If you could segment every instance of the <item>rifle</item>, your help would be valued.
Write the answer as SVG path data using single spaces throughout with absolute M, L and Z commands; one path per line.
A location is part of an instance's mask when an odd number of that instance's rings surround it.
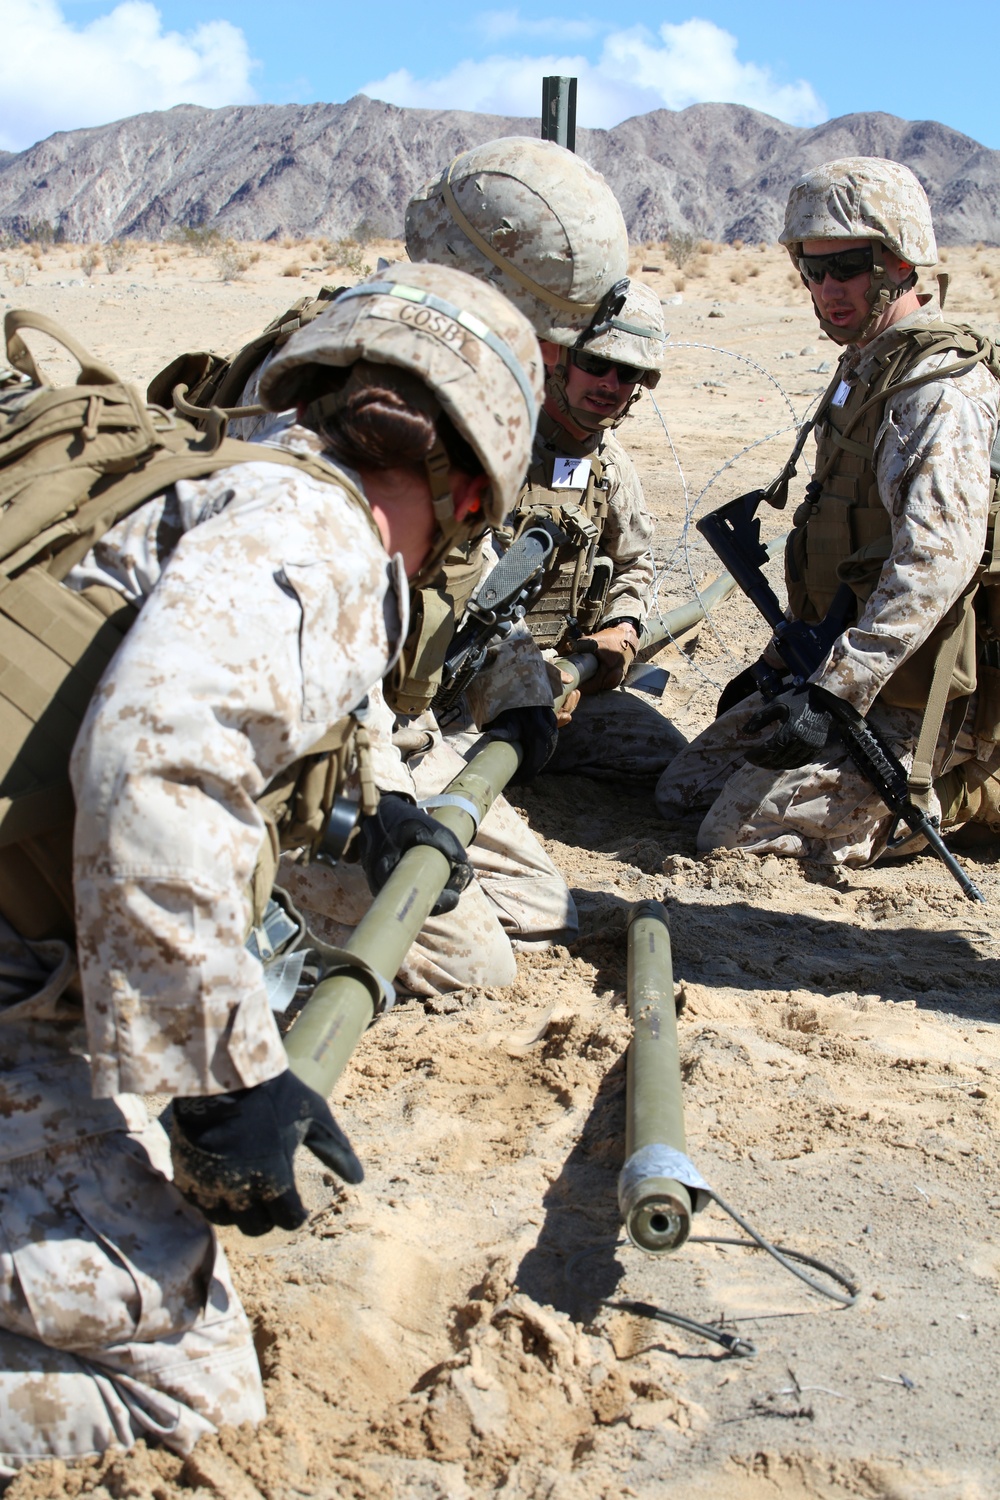
M 795 685 L 804 685 L 824 660 L 834 642 L 851 621 L 856 596 L 847 584 L 841 585 L 824 620 L 813 625 L 787 619 L 778 598 L 761 570 L 769 554 L 760 539 L 760 521 L 755 512 L 767 493 L 761 489 L 733 499 L 695 523 L 698 529 L 772 629 L 775 647 L 790 670 Z M 937 822 L 912 800 L 905 769 L 878 731 L 850 704 L 832 694 L 825 694 L 822 706 L 832 714 L 836 729 L 853 763 L 874 789 L 893 816 L 889 842 L 890 849 L 900 820 L 915 834 L 921 834 L 934 854 L 943 862 L 969 899 L 985 903 L 985 897 L 942 840 Z M 787 686 L 781 673 L 760 662 L 751 669 L 763 698 L 772 700 Z
M 554 547 L 553 537 L 547 529 L 537 526 L 528 529 L 511 545 L 494 568 L 478 586 L 467 607 L 466 620 L 454 639 L 444 663 L 441 686 L 436 693 L 431 706 L 439 721 L 451 711 L 485 662 L 490 645 L 508 636 L 517 620 L 523 617 L 540 593 L 546 568 Z

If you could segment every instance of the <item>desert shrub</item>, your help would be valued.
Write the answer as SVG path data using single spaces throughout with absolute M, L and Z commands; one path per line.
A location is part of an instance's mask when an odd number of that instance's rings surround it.
M 742 239 L 738 238 L 732 242 L 732 248 L 737 251 L 743 250 L 745 242 Z
M 114 274 L 122 267 L 125 257 L 125 248 L 119 240 L 113 240 L 104 247 L 104 259 L 108 274 Z
M 284 235 L 281 241 L 281 248 L 288 250 L 296 246 L 297 242 L 294 236 L 288 235 Z
M 28 274 L 26 265 L 22 262 L 16 262 L 9 266 L 9 274 L 12 285 L 16 287 L 23 287 L 26 283 Z
M 359 277 L 365 277 L 371 273 L 371 266 L 363 260 L 363 246 L 356 240 L 348 236 L 333 244 L 331 248 L 331 258 L 336 265 Z
M 747 279 L 747 273 L 745 269 L 741 267 L 734 267 L 729 274 L 729 279 L 731 283 L 738 285 L 744 285 Z
M 697 246 L 698 253 L 701 255 L 714 255 L 720 248 L 712 240 L 702 239 Z
M 675 292 L 682 292 L 686 286 L 686 279 L 682 274 L 674 277 L 673 284 Z
M 708 269 L 708 264 L 707 260 L 704 256 L 699 255 L 689 264 L 688 269 L 689 274 L 694 277 L 703 277 L 707 275 Z
M 221 236 L 218 230 L 205 225 L 191 226 L 177 226 L 169 236 L 171 240 L 184 246 L 200 255 L 210 255 L 221 243 Z
M 752 278 L 758 277 L 760 274 L 760 266 L 754 265 L 749 268 L 748 275 Z
M 92 277 L 101 261 L 101 255 L 99 249 L 95 246 L 90 246 L 82 252 L 79 262 L 80 268 L 88 279 Z
M 670 255 L 678 269 L 682 270 L 690 261 L 695 253 L 696 241 L 693 235 L 684 231 L 676 230 L 669 233 L 664 243 L 664 248 Z
M 251 263 L 249 256 L 234 240 L 229 239 L 214 253 L 213 260 L 218 270 L 220 279 L 225 283 L 241 278 Z
M 281 275 L 285 277 L 300 277 L 302 274 L 302 267 L 299 262 L 294 261 L 287 264 L 282 270 Z
M 943 247 L 939 249 L 938 258 L 941 263 L 947 263 L 948 259 L 948 249 Z

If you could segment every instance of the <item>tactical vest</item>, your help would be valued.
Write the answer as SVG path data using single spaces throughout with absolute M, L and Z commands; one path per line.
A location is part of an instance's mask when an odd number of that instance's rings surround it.
M 532 636 L 541 649 L 556 647 L 572 636 L 573 621 L 585 632 L 593 630 L 601 619 L 613 575 L 613 560 L 600 554 L 600 544 L 608 514 L 608 484 L 598 449 L 572 456 L 554 455 L 546 451 L 540 461 L 533 462 L 513 510 L 511 532 L 513 540 L 541 520 L 553 523 L 561 535 L 544 578 L 542 592 L 525 619 Z M 576 446 L 564 431 L 543 414 L 538 427 L 542 436 L 557 435 L 560 446 Z
M 428 709 L 441 683 L 445 658 L 456 627 L 480 578 L 482 570 L 482 537 L 476 537 L 454 547 L 447 553 L 438 568 L 421 588 L 410 588 L 410 626 L 396 664 L 383 686 L 386 701 L 396 714 L 417 716 Z
M 6 317 L 8 359 L 29 381 L 15 377 L 0 381 L 0 911 L 26 938 L 73 937 L 72 862 L 73 799 L 69 777 L 69 758 L 93 691 L 136 616 L 136 609 L 110 586 L 96 586 L 77 593 L 61 582 L 110 527 L 177 481 L 199 479 L 239 463 L 265 461 L 297 469 L 342 487 L 378 532 L 365 500 L 346 476 L 317 458 L 227 440 L 209 442 L 185 422 L 146 406 L 137 392 L 92 358 L 55 324 L 37 313 L 14 312 Z M 310 754 L 276 778 L 258 802 L 269 832 L 253 882 L 254 920 L 258 920 L 270 890 L 279 850 L 319 841 L 358 736 L 353 715 L 336 723 Z M 57 390 L 46 385 L 16 330 L 32 326 L 61 342 L 82 364 L 78 384 Z M 371 778 L 363 772 L 362 805 L 374 805 Z
M 1000 380 L 1000 360 L 990 341 L 963 325 L 937 324 L 931 327 L 887 331 L 867 379 L 856 378 L 840 405 L 835 400 L 842 383 L 838 373 L 821 402 L 817 423 L 817 463 L 805 500 L 795 511 L 785 556 L 788 601 L 793 616 L 812 624 L 824 618 L 842 582 L 849 584 L 857 598 L 854 619 L 876 587 L 892 546 L 890 517 L 879 495 L 874 458 L 875 443 L 889 396 L 904 389 L 959 375 L 982 359 Z M 998 638 L 991 618 L 996 603 L 976 597 L 979 585 L 1000 582 L 994 551 L 997 539 L 995 477 L 991 479 L 989 532 L 983 561 L 970 585 L 920 648 L 892 676 L 879 697 L 892 706 L 924 710 L 934 687 L 942 705 L 976 690 L 984 640 Z M 916 363 L 939 353 L 955 353 L 955 363 L 913 377 Z M 991 708 L 985 715 L 984 736 L 1000 738 L 1000 722 Z M 935 681 L 939 664 L 948 672 L 947 682 Z M 992 586 L 982 592 L 996 598 L 1000 592 Z

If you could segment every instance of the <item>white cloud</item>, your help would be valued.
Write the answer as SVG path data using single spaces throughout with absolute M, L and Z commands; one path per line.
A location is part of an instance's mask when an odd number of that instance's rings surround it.
M 207 21 L 186 34 L 163 30 L 161 14 L 149 0 L 126 0 L 82 27 L 71 24 L 55 0 L 0 0 L 0 148 L 17 151 L 55 131 L 103 123 L 135 114 L 188 102 L 210 106 L 253 101 L 255 94 L 249 79 L 254 66 L 243 31 L 224 20 Z
M 397 105 L 443 109 L 454 108 L 509 115 L 537 115 L 540 110 L 542 76 L 553 74 L 578 76 L 578 123 L 583 126 L 607 128 L 630 116 L 663 107 L 677 110 L 701 101 L 743 104 L 793 124 L 813 125 L 827 118 L 827 110 L 807 80 L 781 84 L 766 65 L 741 61 L 737 55 L 738 39 L 709 21 L 693 19 L 677 25 L 663 24 L 655 35 L 642 25 L 608 34 L 596 64 L 583 55 L 526 56 L 496 53 L 480 61 L 464 60 L 440 78 L 417 78 L 405 68 L 363 86 L 362 93 Z M 496 16 L 516 16 L 517 12 L 496 12 Z
M 527 19 L 516 9 L 485 11 L 476 16 L 473 26 L 489 43 L 496 43 L 512 36 L 549 37 L 570 42 L 589 39 L 610 28 L 605 25 L 591 20 L 560 17 L 556 16 Z

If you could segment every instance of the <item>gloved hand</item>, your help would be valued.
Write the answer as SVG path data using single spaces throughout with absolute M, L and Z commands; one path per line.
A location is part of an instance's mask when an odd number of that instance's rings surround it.
M 524 784 L 531 781 L 543 768 L 555 751 L 558 740 L 558 727 L 555 711 L 547 705 L 506 709 L 484 728 L 493 738 L 519 742 L 523 751 L 523 757 L 517 772 L 511 779 L 512 784 Z
M 622 621 L 568 643 L 562 654 L 592 654 L 597 657 L 598 671 L 580 686 L 584 696 L 616 688 L 628 673 L 638 653 L 639 641 L 634 626 L 628 621 Z
M 448 859 L 451 869 L 448 881 L 431 912 L 432 916 L 451 912 L 457 905 L 461 894 L 471 881 L 473 872 L 465 850 L 457 836 L 402 794 L 393 792 L 381 793 L 376 813 L 361 819 L 358 832 L 359 860 L 373 894 L 379 892 L 405 852 L 413 847 L 426 846 L 435 848 Z
M 716 717 L 737 706 L 760 688 L 754 674 L 755 669 L 763 669 L 766 680 L 786 682 L 790 679 L 788 670 L 783 663 L 778 667 L 773 666 L 766 652 L 753 665 L 746 668 L 731 679 L 724 687 L 717 702 Z
M 826 745 L 832 725 L 832 714 L 823 705 L 823 698 L 831 696 L 817 686 L 807 685 L 787 690 L 753 714 L 746 724 L 746 733 L 754 734 L 774 723 L 780 724 L 778 730 L 761 745 L 744 752 L 749 763 L 771 770 L 785 770 L 799 767 L 816 758 Z
M 245 1235 L 257 1236 L 276 1226 L 293 1230 L 305 1221 L 307 1214 L 295 1184 L 293 1159 L 296 1148 L 303 1145 L 346 1182 L 359 1183 L 365 1174 L 345 1135 L 337 1125 L 325 1100 L 288 1070 L 261 1084 L 215 1096 L 173 1099 L 170 1146 L 177 1188 L 215 1224 L 235 1224 Z
M 758 690 L 752 667 L 747 667 L 730 679 L 724 686 L 717 702 L 716 711 L 717 718 L 742 702 Z
M 562 698 L 573 677 L 556 663 L 546 660 L 545 666 L 554 698 Z M 562 729 L 571 722 L 572 716 L 580 701 L 581 695 L 579 689 L 575 689 L 567 694 L 560 706 L 554 706 L 557 728 Z

